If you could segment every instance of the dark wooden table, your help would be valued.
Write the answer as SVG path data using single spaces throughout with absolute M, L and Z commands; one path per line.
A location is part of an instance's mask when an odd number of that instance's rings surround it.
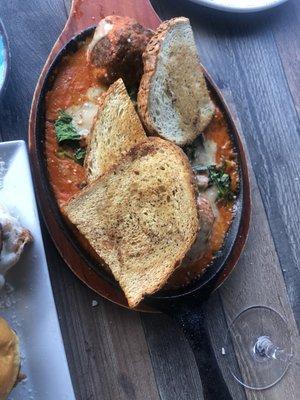
M 220 363 L 234 399 L 300 400 L 300 385 L 299 366 L 292 365 L 284 379 L 272 389 L 257 392 L 244 389 L 235 382 L 224 365 L 220 351 L 226 323 L 246 307 L 255 304 L 269 305 L 285 315 L 292 332 L 295 349 L 299 357 L 299 338 L 296 321 L 300 324 L 300 264 L 300 146 L 299 123 L 300 101 L 300 0 L 291 0 L 275 9 L 258 14 L 248 15 L 227 14 L 201 7 L 183 0 L 152 0 L 153 5 L 162 19 L 185 14 L 191 19 L 202 61 L 226 97 L 241 125 L 252 166 L 253 215 L 250 233 L 246 248 L 235 271 L 223 287 L 214 294 L 207 305 L 210 316 L 208 322 Z M 75 390 L 78 400 L 158 400 L 189 400 L 202 399 L 201 383 L 192 352 L 182 333 L 167 317 L 157 314 L 142 314 L 122 309 L 98 297 L 78 281 L 64 264 L 44 228 L 44 239 L 58 313 Z M 11 43 L 12 59 L 12 70 L 6 93 L 0 106 L 0 140 L 27 139 L 27 124 L 31 100 L 38 76 L 49 52 L 65 23 L 70 5 L 70 0 L 11 0 L 0 2 L 0 15 L 6 26 Z M 94 299 L 99 303 L 96 307 L 91 307 Z

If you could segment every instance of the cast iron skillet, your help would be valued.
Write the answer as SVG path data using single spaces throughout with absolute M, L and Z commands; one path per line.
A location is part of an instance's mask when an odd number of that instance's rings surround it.
M 145 311 L 147 307 L 166 313 L 178 322 L 182 327 L 194 351 L 195 358 L 200 372 L 205 399 L 212 400 L 227 400 L 232 398 L 224 381 L 216 360 L 204 322 L 205 318 L 202 305 L 213 290 L 223 282 L 236 263 L 244 246 L 248 232 L 250 216 L 250 190 L 246 158 L 240 136 L 229 111 L 221 95 L 209 75 L 205 72 L 209 88 L 216 102 L 226 117 L 230 134 L 237 154 L 240 182 L 238 195 L 235 206 L 235 215 L 231 226 L 222 249 L 216 256 L 213 263 L 199 279 L 184 288 L 177 290 L 162 291 L 146 299 L 140 310 Z M 44 154 L 45 116 L 45 95 L 51 88 L 54 80 L 56 68 L 64 56 L 72 52 L 76 51 L 78 44 L 93 32 L 93 27 L 84 30 L 66 43 L 53 59 L 48 68 L 44 69 L 36 90 L 32 105 L 29 128 L 30 151 L 32 159 L 35 182 L 41 210 L 50 233 L 61 255 L 75 274 L 89 286 L 103 296 L 121 305 L 126 305 L 123 294 L 115 281 L 94 263 L 90 257 L 79 245 L 76 239 L 65 223 L 60 213 L 49 182 Z

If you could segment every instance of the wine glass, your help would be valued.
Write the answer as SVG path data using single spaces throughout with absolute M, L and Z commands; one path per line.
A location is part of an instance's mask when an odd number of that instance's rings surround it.
M 227 359 L 227 363 L 231 373 L 236 380 L 242 385 L 250 389 L 260 390 L 269 388 L 281 380 L 289 368 L 293 354 L 291 334 L 287 322 L 283 316 L 273 309 L 266 306 L 259 305 L 249 307 L 238 314 L 228 328 L 222 353 Z

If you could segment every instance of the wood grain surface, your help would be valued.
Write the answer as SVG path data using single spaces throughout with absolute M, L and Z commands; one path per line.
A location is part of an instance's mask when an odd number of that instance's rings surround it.
M 234 399 L 298 400 L 300 396 L 299 366 L 292 365 L 284 379 L 270 390 L 256 391 L 245 390 L 232 379 L 221 355 L 221 349 L 227 324 L 245 307 L 255 304 L 270 305 L 285 315 L 293 334 L 294 348 L 299 357 L 299 337 L 296 326 L 300 315 L 300 278 L 298 261 L 300 257 L 299 168 L 300 152 L 299 117 L 299 67 L 300 6 L 298 0 L 292 0 L 276 9 L 254 15 L 231 15 L 212 10 L 181 0 L 153 0 L 152 3 L 162 20 L 177 15 L 186 15 L 191 19 L 202 61 L 234 108 L 241 125 L 252 163 L 253 215 L 250 234 L 245 251 L 235 271 L 226 283 L 212 297 L 206 306 L 210 316 L 208 323 L 217 354 Z M 47 230 L 43 229 L 46 252 L 65 345 L 75 390 L 78 400 L 131 400 L 136 399 L 191 400 L 202 399 L 200 379 L 191 350 L 179 329 L 166 316 L 140 314 L 122 309 L 97 297 L 77 280 L 64 264 L 48 236 Z M 29 109 L 35 85 L 42 67 L 67 18 L 70 2 L 61 0 L 12 0 L 0 3 L 0 14 L 7 28 L 12 50 L 12 69 L 6 93 L 0 105 L 0 136 L 2 140 L 26 139 Z M 92 300 L 97 300 L 98 305 L 92 308 Z

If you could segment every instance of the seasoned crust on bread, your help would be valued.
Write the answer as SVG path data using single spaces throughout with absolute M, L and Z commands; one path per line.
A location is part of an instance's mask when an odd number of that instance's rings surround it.
M 180 148 L 173 144 L 158 138 L 149 138 L 149 140 L 141 143 L 131 149 L 118 165 L 113 166 L 103 175 L 85 188 L 70 200 L 63 210 L 67 217 L 86 238 L 99 256 L 109 267 L 126 295 L 130 307 L 136 307 L 144 296 L 152 294 L 161 288 L 175 269 L 179 266 L 182 260 L 196 239 L 199 226 L 198 212 L 193 172 L 186 156 Z
M 102 95 L 97 115 L 89 138 L 84 165 L 87 172 L 87 179 L 90 183 L 111 167 L 111 165 L 118 163 L 120 160 L 132 147 L 141 142 L 147 140 L 147 138 L 142 125 L 124 85 L 122 79 L 118 79 L 115 83 L 111 85 L 107 92 Z
M 203 131 L 210 121 L 214 113 L 214 107 L 208 92 L 202 68 L 198 58 L 197 51 L 188 18 L 180 17 L 163 22 L 150 40 L 143 54 L 144 73 L 140 85 L 138 95 L 138 108 L 139 114 L 147 131 L 152 134 L 160 136 L 181 146 L 191 142 Z M 186 43 L 181 42 L 186 38 Z

